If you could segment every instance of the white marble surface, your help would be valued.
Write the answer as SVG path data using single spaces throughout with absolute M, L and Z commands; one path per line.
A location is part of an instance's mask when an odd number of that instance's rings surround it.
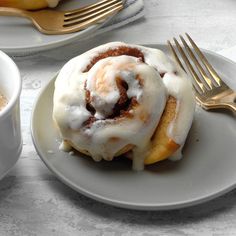
M 135 43 L 153 43 L 164 42 L 172 37 L 184 32 L 189 32 L 201 47 L 207 48 L 215 51 L 228 48 L 236 44 L 236 0 L 214 0 L 181 0 L 177 1 L 169 0 L 145 0 L 146 18 L 111 32 L 97 36 L 95 38 L 42 53 L 38 53 L 27 57 L 13 57 L 19 67 L 23 80 L 23 89 L 21 99 L 22 128 L 24 143 L 22 154 L 16 165 L 0 183 L 0 235 L 15 235 L 19 236 L 36 235 L 56 235 L 60 236 L 75 235 L 89 235 L 120 236 L 141 235 L 145 236 L 158 235 L 236 235 L 236 190 L 209 202 L 196 206 L 184 209 L 162 212 L 144 212 L 120 209 L 94 201 L 74 191 L 59 181 L 46 167 L 37 155 L 31 140 L 30 129 L 30 116 L 35 97 L 43 86 L 67 60 L 83 51 L 102 43 L 118 40 Z

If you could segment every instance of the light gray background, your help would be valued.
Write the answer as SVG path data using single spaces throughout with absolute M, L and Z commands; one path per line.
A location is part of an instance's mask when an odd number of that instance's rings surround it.
M 120 40 L 133 43 L 162 43 L 174 36 L 178 36 L 179 33 L 189 32 L 201 47 L 216 51 L 236 45 L 236 1 L 232 0 L 221 1 L 201 0 L 181 0 L 177 1 L 167 0 L 145 0 L 146 14 L 145 18 L 115 31 L 103 34 L 86 41 L 26 57 L 15 57 L 14 59 L 19 67 L 23 80 L 23 89 L 21 101 L 22 128 L 24 140 L 23 151 L 20 160 L 0 184 L 0 235 L 106 235 L 113 236 L 143 235 L 147 236 L 154 235 L 236 235 L 236 194 L 235 190 L 221 197 L 201 205 L 185 209 L 163 212 L 143 212 L 119 209 L 91 200 L 72 190 L 58 180 L 46 167 L 38 157 L 32 143 L 30 133 L 30 117 L 34 100 L 43 85 L 53 77 L 56 71 L 70 58 L 85 50 L 105 42 Z

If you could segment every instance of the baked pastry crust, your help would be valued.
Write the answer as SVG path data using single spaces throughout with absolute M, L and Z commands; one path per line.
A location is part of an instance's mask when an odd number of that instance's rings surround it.
M 58 3 L 60 1 L 40 0 L 0 0 L 0 6 L 5 7 L 11 7 L 23 9 L 28 10 L 34 10 L 41 9 L 49 7 L 55 7 Z
M 147 156 L 144 161 L 145 166 L 146 165 L 156 163 L 156 162 L 161 161 L 169 157 L 177 151 L 180 146 L 179 144 L 178 144 L 168 136 L 168 128 L 171 122 L 173 122 L 175 118 L 177 115 L 176 110 L 177 102 L 175 98 L 171 97 L 169 97 L 166 104 L 165 109 L 160 120 L 155 132 L 151 140 L 151 144 Z

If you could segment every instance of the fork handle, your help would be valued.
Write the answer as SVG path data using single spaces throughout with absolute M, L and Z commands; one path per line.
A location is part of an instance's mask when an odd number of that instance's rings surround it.
M 235 113 L 236 115 L 236 93 L 234 92 L 232 92 L 232 93 L 224 98 L 224 101 L 216 102 L 218 103 L 213 103 L 210 105 L 205 105 L 206 109 L 220 109 L 218 108 L 228 109 Z
M 230 110 L 236 114 L 236 103 L 229 103 L 225 105 L 230 109 Z
M 30 12 L 20 9 L 16 8 L 6 7 L 0 7 L 0 15 L 3 16 L 17 16 L 24 17 L 30 19 Z
M 224 102 L 223 101 L 223 105 L 225 103 L 226 108 L 230 109 L 230 110 L 236 114 L 236 94 L 235 92 L 231 92 L 233 93 L 227 96 L 228 99 Z

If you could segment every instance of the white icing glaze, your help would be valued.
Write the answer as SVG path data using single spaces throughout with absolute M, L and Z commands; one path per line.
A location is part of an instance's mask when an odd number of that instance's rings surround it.
M 136 58 L 127 56 L 119 56 L 114 58 L 110 57 L 104 59 L 97 62 L 91 69 L 88 74 L 87 82 L 86 87 L 90 93 L 92 101 L 91 103 L 96 111 L 95 117 L 99 119 L 103 119 L 112 114 L 114 106 L 118 101 L 120 97 L 119 90 L 117 86 L 116 79 L 120 78 L 128 84 L 128 90 L 127 92 L 128 98 L 136 97 L 137 100 L 139 100 L 142 94 L 142 89 L 140 88 L 139 81 L 135 79 L 136 75 L 135 71 L 130 70 L 135 63 L 140 65 L 140 61 Z
M 115 42 L 100 46 L 70 60 L 61 70 L 55 83 L 53 117 L 57 124 L 64 140 L 69 140 L 79 150 L 87 150 L 96 162 L 102 159 L 111 160 L 123 148 L 130 144 L 133 145 L 133 168 L 139 170 L 143 168 L 143 163 L 150 140 L 157 126 L 166 102 L 167 96 L 170 95 L 177 99 L 176 117 L 168 129 L 168 136 L 177 143 L 183 146 L 193 118 L 194 108 L 194 101 L 192 93 L 191 85 L 183 72 L 174 65 L 162 51 L 141 46 L 123 44 L 125 43 Z M 128 84 L 127 96 L 130 98 L 135 97 L 139 105 L 132 108 L 131 112 L 133 116 L 132 118 L 106 119 L 111 113 L 120 96 L 116 81 L 119 77 Z M 88 72 L 84 72 L 93 58 L 104 52 L 121 46 L 137 48 L 143 53 L 145 60 L 144 64 L 140 59 L 130 56 L 126 56 L 108 57 L 97 62 Z M 98 119 L 92 123 L 90 127 L 86 127 L 82 124 L 92 115 L 86 108 L 86 101 L 85 99 L 86 89 L 90 92 L 91 102 L 96 111 L 95 116 Z M 160 77 L 159 73 L 165 73 L 163 80 Z M 142 87 L 138 80 L 137 75 L 142 81 Z
M 172 155 L 172 156 L 168 158 L 169 160 L 174 161 L 178 161 L 182 159 L 182 151 L 183 145 L 181 145 L 181 147 L 173 154 Z
M 72 148 L 66 141 L 62 141 L 59 147 L 59 150 L 67 152 L 69 152 L 73 149 Z
M 172 73 L 167 72 L 163 77 L 163 81 L 167 89 L 168 93 L 169 94 L 177 99 L 177 113 L 175 118 L 170 125 L 168 131 L 168 136 L 172 138 L 175 142 L 179 144 L 183 144 L 184 143 L 191 125 L 192 123 L 193 115 L 195 107 L 195 102 L 192 91 L 191 87 L 191 83 L 190 81 L 183 72 L 179 70 L 178 72 L 178 76 Z

